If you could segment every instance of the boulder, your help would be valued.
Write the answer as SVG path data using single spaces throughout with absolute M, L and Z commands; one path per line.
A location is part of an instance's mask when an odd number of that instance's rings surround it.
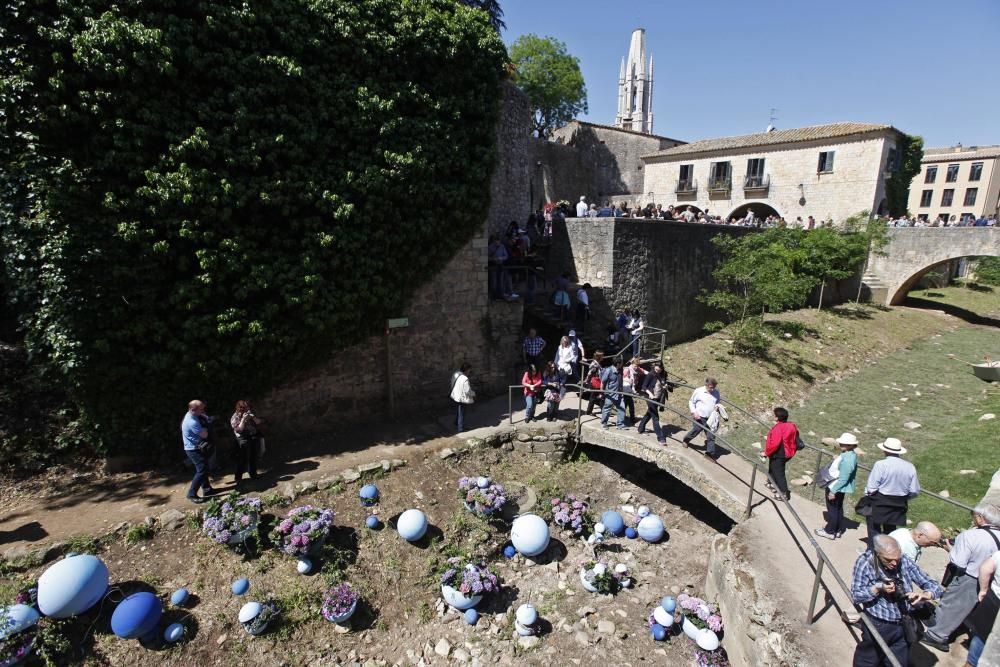
M 916 430 L 921 428 L 923 426 L 919 423 L 914 421 L 908 421 L 903 424 L 903 427 L 909 430 Z
M 443 460 L 447 459 L 455 455 L 455 451 L 450 448 L 443 448 L 438 454 L 439 458 Z
M 185 513 L 177 509 L 169 509 L 161 514 L 156 518 L 161 528 L 169 530 L 176 530 L 184 525 L 186 517 Z
M 344 481 L 350 483 L 359 480 L 361 476 L 359 472 L 353 469 L 348 469 L 341 472 L 341 477 Z

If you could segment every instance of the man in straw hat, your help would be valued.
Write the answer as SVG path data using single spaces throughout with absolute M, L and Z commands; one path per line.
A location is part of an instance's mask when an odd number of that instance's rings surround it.
M 866 495 L 871 499 L 871 515 L 867 518 L 868 540 L 871 547 L 873 535 L 890 533 L 900 526 L 905 525 L 909 499 L 918 496 L 920 489 L 916 469 L 911 463 L 899 457 L 907 451 L 902 445 L 901 441 L 895 438 L 888 438 L 876 446 L 884 452 L 885 458 L 875 463 L 869 476 L 866 487 Z
M 826 496 L 827 522 L 824 528 L 819 528 L 814 531 L 816 535 L 831 540 L 841 536 L 844 530 L 843 521 L 844 516 L 843 505 L 845 495 L 855 490 L 854 484 L 857 471 L 857 455 L 855 450 L 859 442 L 853 433 L 845 432 L 836 440 L 842 452 L 833 460 L 828 469 L 831 480 L 826 486 Z

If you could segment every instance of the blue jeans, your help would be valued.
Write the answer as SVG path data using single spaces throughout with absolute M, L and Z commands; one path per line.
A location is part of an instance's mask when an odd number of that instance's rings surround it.
M 693 425 L 690 431 L 684 436 L 683 441 L 689 444 L 699 432 L 703 432 L 705 436 L 706 453 L 714 456 L 716 452 L 715 441 L 715 435 L 706 425 L 707 419 L 703 418 L 698 418 Z
M 208 479 L 207 466 L 207 462 L 201 451 L 196 450 L 185 450 L 186 454 L 195 467 L 195 473 L 187 494 L 187 498 L 196 498 L 198 495 L 198 489 L 201 488 L 203 492 L 211 492 L 211 487 Z
M 636 429 L 641 433 L 643 432 L 647 423 L 652 420 L 653 430 L 658 442 L 665 445 L 665 438 L 663 434 L 659 419 L 659 406 L 654 402 L 647 400 L 647 412 L 639 422 Z
M 601 424 L 606 426 L 609 419 L 612 406 L 615 406 L 617 410 L 617 427 L 623 427 L 625 414 L 623 397 L 619 394 L 613 396 L 610 394 L 605 394 L 605 397 L 601 415 Z
M 974 635 L 971 640 L 967 657 L 966 662 L 973 667 L 977 667 L 980 658 L 986 641 L 977 635 Z
M 641 345 L 641 336 L 635 336 L 632 341 L 632 357 L 639 357 Z
M 464 430 L 465 404 L 460 402 L 456 402 L 457 408 L 457 413 L 456 422 L 457 432 L 463 432 Z
M 532 394 L 525 395 L 526 408 L 525 411 L 525 421 L 531 421 L 534 417 L 536 407 L 538 401 L 536 396 Z

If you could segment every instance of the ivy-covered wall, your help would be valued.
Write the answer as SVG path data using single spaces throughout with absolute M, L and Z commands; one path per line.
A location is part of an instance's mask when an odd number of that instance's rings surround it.
M 347 347 L 381 330 L 385 319 L 403 311 L 417 288 L 443 268 L 483 225 L 494 158 L 494 131 L 506 52 L 485 13 L 448 0 L 265 0 L 260 2 L 10 1 L 0 28 L 0 202 L 6 286 L 34 358 L 52 366 L 68 390 L 97 449 L 111 452 L 150 451 L 151 445 L 177 446 L 177 421 L 188 399 L 201 397 L 217 407 L 276 385 L 322 354 Z

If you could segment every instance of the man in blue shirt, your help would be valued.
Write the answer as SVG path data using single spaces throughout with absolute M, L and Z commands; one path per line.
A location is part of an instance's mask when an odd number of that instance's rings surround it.
M 898 439 L 890 437 L 876 446 L 885 453 L 885 458 L 875 463 L 868 478 L 865 492 L 871 499 L 871 515 L 867 517 L 869 548 L 872 544 L 871 539 L 876 534 L 889 534 L 901 526 L 906 525 L 909 499 L 916 497 L 920 490 L 916 469 L 913 464 L 899 457 L 907 451 Z
M 199 400 L 192 400 L 188 406 L 188 411 L 182 421 L 181 428 L 182 441 L 185 453 L 194 466 L 195 473 L 187 494 L 187 498 L 197 504 L 205 502 L 205 497 L 215 492 L 210 485 L 208 478 L 206 457 L 202 449 L 208 438 L 208 431 L 202 423 L 201 419 L 205 411 L 205 404 Z M 202 490 L 202 498 L 197 495 L 199 486 Z
M 624 423 L 625 411 L 624 398 L 621 392 L 622 386 L 622 377 L 623 361 L 621 357 L 616 357 L 613 364 L 601 370 L 600 374 L 601 388 L 604 394 L 604 402 L 601 414 L 601 423 L 604 430 L 609 428 L 608 422 L 612 406 L 616 407 L 617 415 L 617 429 L 625 429 Z
M 851 592 L 853 602 L 869 615 L 874 626 L 900 665 L 908 665 L 909 646 L 903 629 L 904 615 L 910 616 L 915 607 L 942 596 L 942 588 L 902 552 L 897 542 L 887 535 L 876 535 L 873 540 L 874 548 L 860 555 L 854 565 Z M 862 641 L 858 645 L 854 654 L 853 667 L 879 667 L 890 664 L 866 623 L 862 624 Z M 921 588 L 923 592 L 915 592 L 914 583 Z

